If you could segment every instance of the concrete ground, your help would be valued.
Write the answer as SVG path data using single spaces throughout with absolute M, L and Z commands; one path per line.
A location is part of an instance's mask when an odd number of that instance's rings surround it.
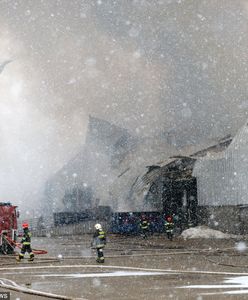
M 245 246 L 247 240 L 224 239 L 220 240 L 206 239 L 184 240 L 180 236 L 169 242 L 164 235 L 152 236 L 145 240 L 139 237 L 130 237 L 110 235 L 105 250 L 106 261 L 103 266 L 95 263 L 95 251 L 90 249 L 91 235 L 55 238 L 50 237 L 34 238 L 32 243 L 34 249 L 47 249 L 48 255 L 37 255 L 34 262 L 29 262 L 25 259 L 22 263 L 15 262 L 15 257 L 0 257 L 1 284 L 7 284 L 6 288 L 1 287 L 0 292 L 11 291 L 11 300 L 50 299 L 46 296 L 55 299 L 107 299 L 111 300 L 126 299 L 194 299 L 198 300 L 207 299 L 248 299 L 248 253 Z M 37 291 L 49 293 L 51 295 L 41 296 L 37 295 Z M 18 291 L 21 288 L 34 294 L 32 295 Z

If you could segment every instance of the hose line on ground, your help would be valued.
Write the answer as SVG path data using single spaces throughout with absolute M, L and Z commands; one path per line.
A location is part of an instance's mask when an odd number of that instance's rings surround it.
M 53 294 L 30 289 L 28 288 L 22 287 L 17 284 L 13 281 L 4 278 L 0 278 L 0 287 L 11 290 L 28 294 L 37 296 L 41 296 L 54 299 L 69 300 L 74 300 L 78 299 L 82 300 L 86 300 L 87 299 L 81 298 L 74 298 L 61 295 Z M 8 283 L 7 285 L 5 282 L 6 280 Z
M 20 243 L 15 242 L 15 241 L 10 238 L 6 236 L 5 237 L 5 238 L 9 245 L 14 249 L 15 248 L 11 245 L 16 245 L 14 246 L 20 249 L 22 248 L 22 244 Z M 48 253 L 48 251 L 41 249 L 32 249 L 32 252 L 37 255 L 46 254 Z

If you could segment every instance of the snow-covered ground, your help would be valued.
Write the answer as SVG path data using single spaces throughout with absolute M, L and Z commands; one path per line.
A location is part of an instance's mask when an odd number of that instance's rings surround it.
M 244 239 L 240 236 L 239 235 L 227 234 L 217 230 L 211 229 L 209 227 L 205 226 L 197 226 L 197 227 L 187 229 L 187 230 L 183 231 L 181 235 L 185 240 L 190 239 L 235 239 L 236 241 L 234 245 L 234 249 L 239 252 L 246 252 L 248 248 L 247 237 Z
M 204 238 L 205 238 L 226 239 L 236 237 L 235 235 L 227 234 L 217 230 L 211 229 L 209 227 L 205 226 L 198 226 L 196 227 L 187 229 L 182 232 L 181 236 L 185 239 Z

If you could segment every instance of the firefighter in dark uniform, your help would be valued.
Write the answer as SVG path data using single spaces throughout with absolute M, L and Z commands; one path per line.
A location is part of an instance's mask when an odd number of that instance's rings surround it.
M 21 259 L 23 259 L 26 252 L 28 252 L 30 257 L 29 256 L 29 261 L 33 261 L 34 259 L 34 255 L 32 251 L 31 244 L 31 234 L 29 230 L 29 225 L 26 223 L 25 223 L 22 225 L 23 229 L 23 236 L 21 241 L 22 245 L 21 251 L 16 259 L 18 260 L 16 261 L 21 261 Z
M 147 239 L 149 232 L 149 227 L 150 225 L 146 217 L 143 215 L 141 218 L 139 226 L 140 226 L 141 236 L 145 239 Z
M 172 241 L 174 233 L 174 224 L 172 216 L 167 216 L 165 220 L 165 221 L 164 225 L 166 234 L 168 239 Z
M 92 243 L 94 248 L 96 248 L 97 252 L 97 257 L 96 261 L 99 263 L 104 263 L 104 257 L 103 248 L 105 247 L 106 243 L 106 234 L 103 230 L 101 224 L 97 223 L 99 224 L 95 224 L 95 231 L 93 237 L 93 243 Z

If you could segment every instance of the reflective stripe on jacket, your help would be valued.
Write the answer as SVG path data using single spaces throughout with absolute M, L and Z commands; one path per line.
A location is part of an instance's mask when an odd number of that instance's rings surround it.
M 140 223 L 140 227 L 143 229 L 148 229 L 149 224 L 148 221 L 143 221 Z
M 94 243 L 96 247 L 99 248 L 103 248 L 105 246 L 106 242 L 106 233 L 102 230 L 96 230 L 96 232 L 94 234 L 94 238 L 93 245 Z
M 165 222 L 164 225 L 166 230 L 170 230 L 174 228 L 174 223 L 172 222 Z
M 24 230 L 24 234 L 22 238 L 21 243 L 24 245 L 30 245 L 31 243 L 31 233 L 28 231 Z

